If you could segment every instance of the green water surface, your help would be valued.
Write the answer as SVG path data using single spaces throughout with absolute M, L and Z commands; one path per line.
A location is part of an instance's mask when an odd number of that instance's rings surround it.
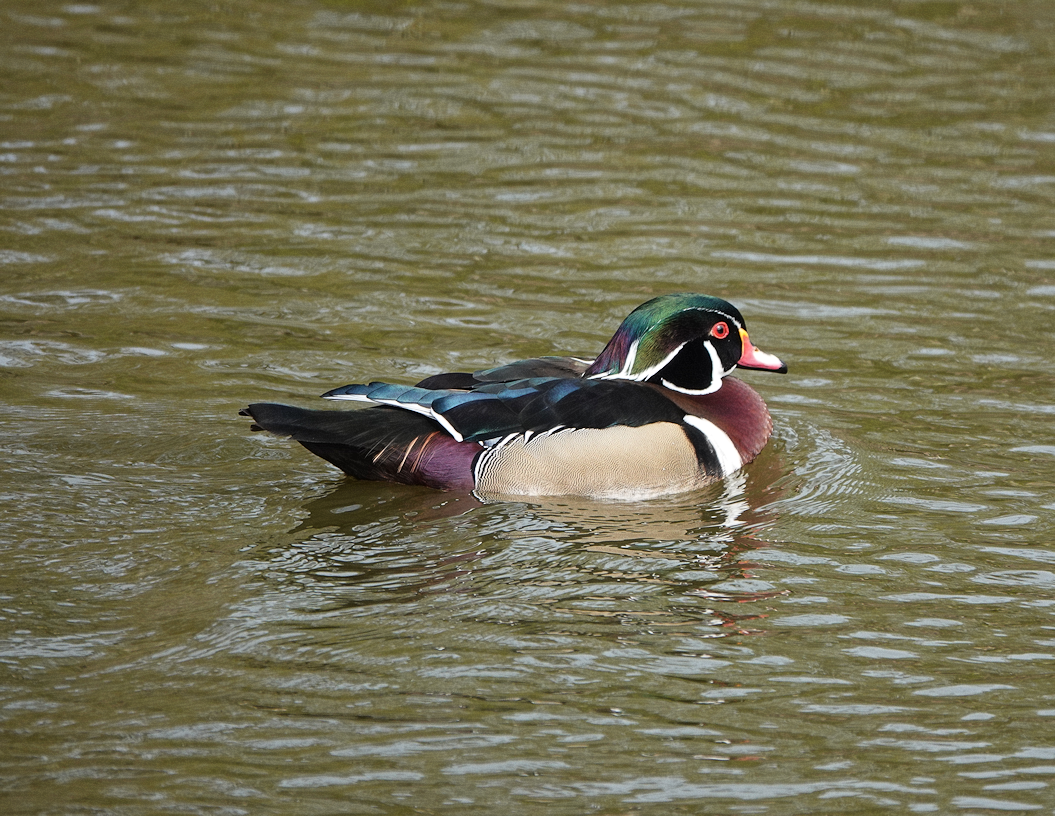
M 36 3 L 7 0 L 0 14 L 0 811 L 11 814 L 814 814 L 1055 812 L 1055 216 L 1055 5 L 1047 2 L 552 2 Z M 702 492 L 635 505 L 570 499 L 479 504 L 464 496 L 350 480 L 289 441 L 250 434 L 238 408 L 265 399 L 313 407 L 330 387 L 378 379 L 403 382 L 545 354 L 597 354 L 624 315 L 648 297 L 677 290 L 719 294 L 742 308 L 755 343 L 790 363 L 787 377 L 745 372 L 774 414 L 775 438 L 745 473 Z

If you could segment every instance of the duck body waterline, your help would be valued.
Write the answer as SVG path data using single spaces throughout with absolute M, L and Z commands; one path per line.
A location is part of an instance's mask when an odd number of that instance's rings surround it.
M 437 374 L 411 386 L 375 382 L 338 388 L 324 394 L 325 399 L 363 401 L 372 407 L 350 411 L 313 410 L 269 403 L 254 403 L 240 413 L 255 420 L 251 428 L 288 436 L 353 477 L 496 495 L 573 495 L 619 499 L 643 499 L 691 490 L 736 472 L 758 455 L 772 432 L 772 421 L 762 398 L 744 382 L 728 375 L 738 367 L 784 373 L 786 365 L 750 344 L 741 313 L 724 300 L 696 293 L 656 297 L 631 312 L 596 360 L 546 356 L 478 372 Z

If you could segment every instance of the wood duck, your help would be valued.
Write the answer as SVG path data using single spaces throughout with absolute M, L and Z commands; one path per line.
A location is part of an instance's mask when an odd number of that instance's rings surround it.
M 786 373 L 787 365 L 751 344 L 741 312 L 718 297 L 687 293 L 658 296 L 633 310 L 595 360 L 546 356 L 472 373 L 445 373 L 429 377 L 413 386 L 377 382 L 339 387 L 322 395 L 325 399 L 363 401 L 374 407 L 352 411 L 311 410 L 259 402 L 239 412 L 255 420 L 251 428 L 287 436 L 357 479 L 379 480 L 495 495 L 579 495 L 599 498 L 642 499 L 691 490 L 734 473 L 759 454 L 772 432 L 772 421 L 762 398 L 742 381 L 729 376 L 736 367 Z

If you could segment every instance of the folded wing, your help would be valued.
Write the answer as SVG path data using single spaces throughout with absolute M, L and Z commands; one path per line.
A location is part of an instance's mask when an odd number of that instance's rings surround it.
M 459 441 L 486 442 L 515 434 L 547 432 L 559 428 L 607 428 L 619 425 L 635 427 L 656 422 L 680 422 L 685 413 L 656 390 L 646 385 L 628 381 L 534 377 L 510 382 L 481 382 L 470 390 L 425 388 L 377 383 L 344 386 L 322 395 L 328 399 L 353 400 L 394 407 L 429 416 Z

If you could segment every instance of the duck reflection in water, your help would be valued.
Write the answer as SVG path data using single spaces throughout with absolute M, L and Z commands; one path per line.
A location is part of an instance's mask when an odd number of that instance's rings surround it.
M 750 475 L 743 471 L 689 495 L 643 502 L 613 502 L 574 497 L 552 497 L 490 501 L 468 493 L 434 491 L 379 483 L 343 483 L 305 506 L 308 513 L 272 563 L 303 587 L 306 581 L 319 592 L 323 609 L 368 609 L 378 604 L 406 604 L 409 615 L 429 594 L 472 599 L 460 614 L 475 617 L 494 613 L 495 604 L 517 606 L 529 618 L 547 619 L 556 614 L 594 630 L 613 624 L 714 627 L 715 636 L 747 632 L 743 626 L 761 613 L 738 604 L 770 598 L 776 593 L 754 581 L 749 553 L 768 544 L 756 534 L 771 524 L 785 462 L 778 450 L 760 458 Z

